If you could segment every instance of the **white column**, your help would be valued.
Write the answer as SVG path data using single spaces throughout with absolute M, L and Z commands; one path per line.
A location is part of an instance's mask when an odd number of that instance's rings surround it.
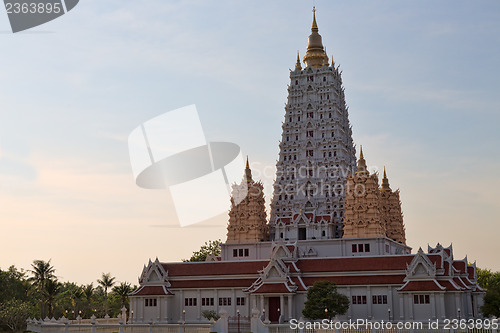
M 177 320 L 182 321 L 183 319 L 184 301 L 184 291 L 182 290 L 180 290 L 179 297 L 180 297 L 179 304 L 179 319 Z
M 405 294 L 399 294 L 399 299 L 400 317 L 400 321 L 405 320 L 404 309 L 404 300 Z
M 200 321 L 201 319 L 201 292 L 199 288 L 197 291 L 197 320 Z
M 218 294 L 218 290 L 216 289 L 215 288 L 214 297 L 215 310 L 218 315 L 219 312 L 219 307 Z
M 292 302 L 293 298 L 293 295 L 288 295 L 288 318 L 289 320 L 293 318 L 294 314 L 293 313 L 293 306 Z
M 235 289 L 232 289 L 232 316 L 236 316 L 237 311 L 236 310 L 236 302 Z
M 392 287 L 388 286 L 387 291 L 388 309 L 390 309 L 390 316 L 391 318 L 388 317 L 388 319 L 394 320 L 392 319 L 395 318 L 395 310 L 393 304 L 393 298 Z
M 161 310 L 162 308 L 161 303 L 161 299 L 160 297 L 156 297 L 157 307 L 156 311 L 157 315 L 157 321 L 161 321 Z
M 352 288 L 348 287 L 346 289 L 347 298 L 348 297 L 351 304 L 349 307 L 347 313 L 348 319 L 351 319 L 353 315 L 352 303 L 351 303 L 352 301 L 351 289 Z M 342 249 L 343 249 L 345 245 L 345 241 L 342 241 Z
M 408 298 L 408 308 L 409 320 L 414 320 L 414 308 L 413 295 L 411 294 L 407 294 Z
M 370 286 L 367 286 L 366 289 L 367 304 L 368 312 L 368 318 L 371 319 L 372 319 L 373 315 L 372 314 L 372 305 L 371 294 L 371 290 Z
M 439 299 L 441 311 L 441 318 L 443 321 L 446 317 L 445 306 L 445 298 L 444 293 L 441 293 Z
M 284 299 L 284 295 L 280 295 L 280 310 L 279 315 L 280 313 L 279 322 L 280 323 L 284 320 L 285 308 Z
M 431 312 L 432 318 L 432 319 L 436 319 L 437 317 L 437 307 L 435 293 L 431 293 L 430 298 L 431 305 L 431 309 L 432 313 Z

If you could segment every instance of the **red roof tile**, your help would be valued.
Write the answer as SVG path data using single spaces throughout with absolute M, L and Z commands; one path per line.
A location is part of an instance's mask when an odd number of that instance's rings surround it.
M 332 258 L 323 258 L 319 259 L 315 258 L 309 259 L 304 258 L 298 261 L 297 265 L 300 270 L 305 273 L 310 272 L 334 272 L 357 271 L 369 271 L 392 270 L 405 270 L 408 264 L 410 264 L 413 259 L 413 255 L 399 256 L 362 257 Z
M 327 221 L 325 222 L 330 222 L 331 219 L 329 215 L 324 215 L 326 216 L 316 216 L 315 221 L 316 222 L 321 222 L 323 220 Z
M 184 276 L 222 275 L 229 275 L 256 274 L 265 267 L 266 267 L 269 261 L 267 260 L 261 260 L 259 261 L 232 261 L 210 262 L 200 262 L 178 263 L 162 263 L 162 267 L 167 271 L 169 277 Z
M 475 280 L 474 279 L 474 266 L 468 266 L 467 269 L 468 276 L 471 281 Z
M 208 288 L 231 287 L 239 287 L 243 288 L 251 286 L 255 279 L 230 279 L 224 278 L 226 279 L 194 280 L 170 280 L 171 285 L 170 289 L 193 288 Z
M 157 295 L 161 296 L 166 295 L 175 295 L 168 290 L 168 289 L 163 286 L 143 286 L 138 289 L 130 294 L 132 296 L 140 296 Z
M 396 284 L 402 285 L 404 282 L 405 275 L 374 275 L 368 276 L 327 276 L 313 277 L 302 277 L 304 284 L 308 287 L 313 285 L 317 281 L 329 281 L 333 282 L 338 285 L 363 285 Z
M 439 281 L 440 284 L 446 288 L 446 290 L 454 291 L 461 290 L 461 288 L 457 288 L 451 281 L 447 280 L 442 280 L 444 281 Z
M 453 263 L 453 267 L 460 271 L 462 273 L 466 273 L 466 263 L 463 261 L 454 261 Z
M 292 292 L 282 283 L 265 283 L 257 289 L 252 292 L 252 293 L 256 294 L 269 293 L 288 294 Z
M 439 283 L 434 280 L 428 280 L 424 281 L 409 281 L 401 288 L 397 290 L 403 292 L 412 291 L 443 291 L 445 288 L 442 287 Z

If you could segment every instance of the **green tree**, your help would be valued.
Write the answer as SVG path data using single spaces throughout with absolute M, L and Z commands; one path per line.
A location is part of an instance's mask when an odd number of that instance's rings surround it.
M 348 297 L 338 292 L 337 287 L 333 282 L 327 281 L 317 281 L 307 290 L 307 299 L 302 314 L 307 318 L 312 320 L 321 319 L 331 319 L 338 314 L 341 315 L 346 313 L 349 307 L 350 302 Z
M 118 296 L 121 301 L 121 307 L 126 306 L 128 306 L 128 295 L 132 292 L 132 288 L 130 284 L 131 283 L 121 282 L 120 285 L 113 287 L 113 292 Z
M 55 301 L 60 289 L 60 283 L 55 280 L 50 280 L 45 281 L 45 287 L 42 294 L 43 296 L 43 301 L 46 306 L 46 309 L 48 309 L 48 317 L 50 318 L 54 317 L 54 311 Z
M 486 318 L 492 316 L 496 317 L 500 317 L 500 272 L 493 272 L 488 269 L 483 269 L 477 268 L 477 279 L 479 286 L 487 290 L 484 298 L 484 302 L 481 307 L 481 311 Z
M 0 325 L 6 326 L 11 330 L 15 332 L 24 330 L 26 324 L 26 320 L 33 314 L 31 303 L 16 299 L 11 299 L 0 304 Z
M 222 242 L 219 238 L 219 240 L 205 242 L 205 244 L 201 246 L 200 250 L 193 252 L 193 253 L 190 259 L 184 259 L 181 261 L 186 262 L 200 262 L 205 261 L 208 255 L 212 254 L 216 256 L 220 255 L 221 253 L 221 246 Z
M 33 276 L 28 280 L 32 282 L 32 287 L 37 291 L 40 298 L 40 304 L 41 314 L 42 318 L 45 318 L 46 314 L 45 302 L 44 298 L 44 294 L 46 287 L 47 281 L 52 281 L 50 280 L 56 279 L 54 267 L 50 265 L 50 260 L 46 262 L 42 260 L 34 260 L 32 266 L 33 269 L 29 271 Z
M 114 287 L 113 286 L 115 282 L 115 277 L 112 277 L 110 273 L 102 273 L 102 275 L 101 279 L 98 279 L 97 282 L 103 287 L 104 291 L 106 305 L 105 309 L 107 313 L 108 310 L 108 288 Z
M 30 287 L 30 284 L 27 280 L 25 272 L 22 270 L 19 271 L 15 266 L 11 266 L 5 271 L 0 270 L 0 303 L 15 298 L 15 299 L 27 301 L 28 299 L 28 291 Z

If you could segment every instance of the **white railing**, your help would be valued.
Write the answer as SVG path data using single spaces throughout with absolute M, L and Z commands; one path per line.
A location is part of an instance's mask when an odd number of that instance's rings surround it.
M 120 320 L 116 323 L 106 323 L 106 320 L 99 321 L 99 320 L 88 321 L 84 322 L 83 320 L 79 322 L 64 320 L 41 320 L 39 321 L 31 319 L 27 321 L 27 331 L 35 333 L 116 333 L 206 333 L 210 332 L 210 324 L 168 324 L 160 323 L 138 324 L 125 324 L 123 320 Z

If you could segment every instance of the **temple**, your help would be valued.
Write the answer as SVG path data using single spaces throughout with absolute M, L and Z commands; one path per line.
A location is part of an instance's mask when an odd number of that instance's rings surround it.
M 208 256 L 206 262 L 186 262 L 168 263 L 150 260 L 144 267 L 139 279 L 140 286 L 130 296 L 134 322 L 196 323 L 207 322 L 202 313 L 206 310 L 247 318 L 257 313 L 263 323 L 284 323 L 301 318 L 307 291 L 316 281 L 331 280 L 350 301 L 348 312 L 337 319 L 409 320 L 422 321 L 450 318 L 470 319 L 479 317 L 484 291 L 477 284 L 476 266 L 466 259 L 454 259 L 452 246 L 444 247 L 440 244 L 413 252 L 407 244 L 399 190 L 392 190 L 385 169 L 380 183 L 378 173 L 368 170 L 362 148 L 357 162 L 339 68 L 327 56 L 313 10 L 313 21 L 306 52 L 302 62 L 298 54 L 295 69 L 290 71 L 290 81 L 275 181 L 269 221 L 266 214 L 262 183 L 253 179 L 248 159 L 241 183 L 233 185 L 226 242 L 221 247 L 221 254 Z

